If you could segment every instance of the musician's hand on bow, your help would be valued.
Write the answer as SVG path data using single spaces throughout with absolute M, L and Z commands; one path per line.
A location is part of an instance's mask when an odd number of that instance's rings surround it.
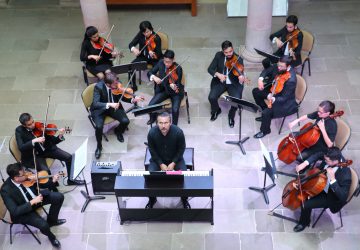
M 65 128 L 60 128 L 59 130 L 58 128 L 59 137 L 61 134 L 61 136 L 65 134 Z
M 304 162 L 296 166 L 296 172 L 298 173 L 306 167 L 308 166 L 306 161 L 304 161 Z
M 135 96 L 135 99 L 134 97 L 132 102 L 134 103 L 137 103 L 144 100 L 144 97 L 140 96 Z
M 259 90 L 263 90 L 264 88 L 264 83 L 262 79 L 258 79 L 258 88 Z
M 42 202 L 43 201 L 43 197 L 41 194 L 37 196 L 30 201 L 31 206 L 32 205 L 35 205 Z
M 97 55 L 91 55 L 90 54 L 89 59 L 94 59 L 92 60 L 99 61 L 101 58 L 101 56 Z
M 53 175 L 52 179 L 53 183 L 59 182 L 58 181 L 60 177 L 60 175 L 58 174 L 54 174 L 56 175 Z
M 293 182 L 293 186 L 297 191 L 298 189 L 298 183 Z
M 38 138 L 34 138 L 32 141 L 32 143 L 44 143 L 45 141 L 45 137 L 36 137 Z
M 160 169 L 163 171 L 167 171 L 168 170 L 168 166 L 166 166 L 166 165 L 162 163 L 160 166 Z
M 278 38 L 276 36 L 275 40 L 277 47 L 280 48 L 282 47 L 284 43 Z
M 243 84 L 245 80 L 245 79 L 244 75 L 239 75 L 239 76 L 238 78 L 239 82 Z
M 335 180 L 335 173 L 333 168 L 330 167 L 326 168 L 326 169 L 328 177 L 330 180 L 331 181 Z
M 176 164 L 173 162 L 172 162 L 168 165 L 167 170 L 171 170 L 169 171 L 174 170 Z
M 288 122 L 289 129 L 292 129 L 297 123 L 297 121 L 295 120 L 293 121 L 289 123 Z
M 140 54 L 140 53 L 139 49 L 134 47 L 131 51 L 135 56 L 139 56 Z
M 109 106 L 115 109 L 116 111 L 118 109 L 120 104 L 118 103 L 109 103 Z
M 221 82 L 225 82 L 227 77 L 227 76 L 218 72 L 217 71 L 215 75 Z
M 153 77 L 153 81 L 157 84 L 161 84 L 161 82 L 162 82 L 160 78 L 154 75 Z

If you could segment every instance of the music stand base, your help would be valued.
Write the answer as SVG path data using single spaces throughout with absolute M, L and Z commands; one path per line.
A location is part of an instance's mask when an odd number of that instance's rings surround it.
M 81 211 L 83 213 L 85 210 L 90 201 L 95 200 L 105 199 L 107 197 L 101 196 L 91 196 L 87 193 L 85 191 L 81 190 L 81 193 L 85 198 L 86 199 Z
M 273 183 L 266 187 L 261 188 L 257 187 L 249 187 L 249 189 L 254 191 L 262 193 L 265 201 L 267 205 L 268 203 L 269 205 L 269 199 L 267 193 L 269 190 L 273 188 L 276 184 Z
M 226 141 L 225 143 L 234 145 L 238 145 L 243 154 L 246 155 L 245 149 L 244 149 L 243 145 L 249 138 L 250 137 L 245 137 L 245 138 L 238 141 Z
M 278 213 L 274 212 L 269 212 L 268 214 L 272 216 L 277 217 L 282 219 L 287 220 L 291 222 L 295 222 L 293 223 L 297 224 L 299 223 L 299 221 L 293 218 L 288 217 Z

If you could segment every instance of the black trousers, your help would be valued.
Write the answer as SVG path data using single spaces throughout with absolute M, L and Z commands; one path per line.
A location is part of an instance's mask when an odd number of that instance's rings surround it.
M 323 153 L 321 156 L 320 154 L 318 159 L 322 158 L 322 156 L 326 153 L 327 149 L 322 149 L 315 144 L 314 146 L 306 149 L 301 152 L 302 158 L 300 155 L 297 157 L 297 161 L 302 162 L 309 158 L 311 156 L 318 153 L 318 152 L 322 152 Z
M 58 219 L 59 212 L 63 203 L 64 199 L 64 195 L 62 193 L 54 192 L 48 192 L 43 194 L 43 200 L 42 204 L 45 205 L 50 204 L 50 208 L 48 216 L 47 221 L 42 218 L 35 210 L 31 212 L 12 219 L 15 223 L 21 223 L 25 224 L 30 225 L 39 229 L 44 235 L 48 236 L 48 238 L 52 240 L 57 237 L 51 232 L 49 227 L 48 222 L 56 222 Z
M 101 113 L 96 110 L 92 112 L 92 117 L 94 121 L 95 125 L 95 134 L 97 142 L 97 146 L 98 148 L 102 148 L 102 139 L 105 116 L 109 116 L 116 120 L 120 123 L 118 127 L 115 128 L 115 133 L 118 134 L 123 134 L 130 122 L 123 108 L 120 108 L 116 110 L 110 107 L 111 108 L 107 109 L 104 113 Z
M 179 111 L 182 99 L 183 99 L 185 93 L 181 92 L 176 95 L 172 95 L 168 94 L 165 90 L 157 93 L 155 93 L 154 97 L 150 100 L 149 105 L 152 105 L 160 103 L 165 100 L 169 98 L 171 99 L 172 107 L 172 123 L 176 125 L 178 124 Z M 156 119 L 156 113 L 152 113 L 151 115 L 151 119 Z
M 269 134 L 271 131 L 270 127 L 271 125 L 271 121 L 274 116 L 274 108 L 270 109 L 267 106 L 264 100 L 264 98 L 265 100 L 270 92 L 271 85 L 270 85 L 262 90 L 258 88 L 254 88 L 252 91 L 253 96 L 256 103 L 256 104 L 262 108 L 262 120 L 260 130 L 261 131 L 265 134 Z
M 216 112 L 220 109 L 218 102 L 219 97 L 226 91 L 228 91 L 229 95 L 240 99 L 242 98 L 243 86 L 242 84 L 238 83 L 233 84 L 235 83 L 230 84 L 222 83 L 220 81 L 217 77 L 213 77 L 212 82 L 211 80 L 210 92 L 208 98 L 209 101 L 211 106 L 211 112 L 212 114 Z M 234 119 L 237 108 L 235 107 L 231 107 L 229 113 L 229 118 L 230 118 Z
M 305 226 L 309 224 L 310 222 L 311 216 L 311 212 L 313 208 L 322 208 L 329 207 L 330 204 L 329 203 L 327 199 L 327 194 L 323 191 L 318 195 L 304 202 L 304 208 L 301 208 L 301 215 L 299 220 L 299 224 L 301 224 Z
M 142 61 L 146 61 L 146 62 L 154 67 L 157 63 L 160 60 L 156 59 L 150 59 L 146 57 L 142 54 L 138 56 L 130 63 L 140 62 Z M 135 73 L 131 80 L 132 87 L 137 86 L 136 83 L 136 75 Z M 133 72 L 134 71 L 129 71 L 129 80 L 131 76 Z

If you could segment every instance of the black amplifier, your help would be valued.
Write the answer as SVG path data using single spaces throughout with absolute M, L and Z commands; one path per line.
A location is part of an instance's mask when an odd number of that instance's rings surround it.
M 94 161 L 92 162 L 91 171 L 91 176 L 93 191 L 94 194 L 115 194 L 114 190 L 115 180 L 117 175 L 119 175 L 119 172 L 122 171 L 121 161 L 107 162 L 100 162 Z

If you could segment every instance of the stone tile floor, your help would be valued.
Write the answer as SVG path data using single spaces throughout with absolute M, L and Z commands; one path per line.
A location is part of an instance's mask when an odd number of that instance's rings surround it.
M 185 131 L 188 147 L 195 147 L 195 166 L 197 170 L 207 170 L 213 168 L 215 172 L 215 226 L 205 223 L 130 223 L 120 226 L 115 197 L 109 196 L 104 200 L 90 203 L 85 213 L 79 213 L 84 200 L 80 193 L 80 187 L 72 191 L 69 187 L 61 186 L 61 191 L 68 191 L 60 216 L 68 220 L 67 224 L 53 229 L 65 249 L 255 249 L 281 249 L 359 249 L 360 235 L 360 201 L 356 197 L 343 210 L 344 227 L 339 230 L 339 215 L 325 214 L 315 229 L 309 229 L 297 234 L 292 232 L 293 224 L 267 215 L 268 211 L 279 203 L 283 187 L 290 179 L 280 175 L 276 187 L 269 192 L 270 205 L 266 205 L 259 194 L 248 190 L 249 186 L 262 186 L 263 173 L 259 171 L 262 164 L 259 142 L 252 138 L 244 144 L 248 155 L 242 155 L 237 147 L 225 144 L 226 140 L 238 139 L 238 128 L 230 129 L 227 124 L 227 106 L 222 103 L 223 113 L 217 121 L 211 123 L 207 98 L 210 80 L 206 68 L 223 40 L 228 39 L 237 47 L 245 43 L 246 18 L 226 18 L 226 6 L 222 4 L 199 4 L 197 17 L 191 17 L 189 10 L 139 9 L 118 9 L 109 11 L 110 22 L 116 25 L 112 37 L 117 46 L 124 50 L 125 56 L 121 62 L 126 64 L 133 58 L 125 47 L 137 31 L 139 22 L 147 19 L 170 36 L 170 47 L 175 50 L 178 63 L 190 54 L 190 59 L 184 65 L 190 102 L 191 124 L 187 124 L 185 108 L 181 110 L 179 126 Z M 88 163 L 92 162 L 95 142 L 94 135 L 81 100 L 81 93 L 85 86 L 82 76 L 79 52 L 84 29 L 80 8 L 60 8 L 57 1 L 43 1 L 35 5 L 29 5 L 28 1 L 12 0 L 8 7 L 0 9 L 0 117 L 1 122 L 0 139 L 0 151 L 1 169 L 4 175 L 6 166 L 14 161 L 8 149 L 8 141 L 18 123 L 17 119 L 21 112 L 31 112 L 36 119 L 43 119 L 47 96 L 51 95 L 49 119 L 60 125 L 71 126 L 73 130 L 61 147 L 72 153 L 87 137 L 89 141 Z M 299 113 L 304 114 L 314 110 L 321 99 L 329 99 L 345 110 L 344 119 L 351 125 L 352 137 L 343 154 L 354 161 L 354 167 L 359 173 L 360 131 L 358 125 L 360 118 L 360 87 L 358 80 L 360 76 L 360 33 L 358 28 L 360 21 L 360 3 L 356 1 L 311 0 L 307 1 L 290 1 L 289 12 L 299 16 L 299 27 L 314 33 L 316 42 L 312 55 L 312 76 L 304 75 L 309 88 Z M 124 169 L 142 169 L 145 150 L 144 142 L 147 134 L 146 117 L 134 117 L 130 114 L 131 124 L 124 144 L 119 144 L 111 131 L 110 142 L 104 144 L 104 152 L 101 161 L 121 160 Z M 22 227 L 15 226 L 14 244 L 10 245 L 8 226 L 0 222 L 0 245 L 2 249 L 51 249 L 49 242 L 38 232 L 43 244 L 38 245 Z M 289 132 L 285 129 L 281 136 L 276 133 L 281 122 L 276 119 L 272 125 L 273 133 L 263 140 L 270 150 L 275 151 L 280 140 Z M 255 114 L 244 113 L 242 135 L 251 136 L 258 131 L 259 124 L 254 121 Z M 142 83 L 139 90 L 149 101 L 152 91 L 152 87 Z M 274 17 L 272 26 L 275 31 L 284 23 L 284 17 Z M 244 99 L 252 100 L 251 90 L 255 85 L 244 88 Z M 253 69 L 248 74 L 255 84 L 259 70 Z M 162 199 L 160 205 L 177 205 L 178 201 Z M 294 217 L 300 214 L 279 208 L 278 212 Z M 285 171 L 294 172 L 293 166 L 285 166 L 278 162 L 278 167 Z M 145 205 L 146 199 L 135 201 L 139 205 Z M 86 167 L 85 174 L 90 181 L 90 170 Z M 55 170 L 61 169 L 59 162 L 55 162 Z M 193 199 L 191 205 L 202 203 Z

